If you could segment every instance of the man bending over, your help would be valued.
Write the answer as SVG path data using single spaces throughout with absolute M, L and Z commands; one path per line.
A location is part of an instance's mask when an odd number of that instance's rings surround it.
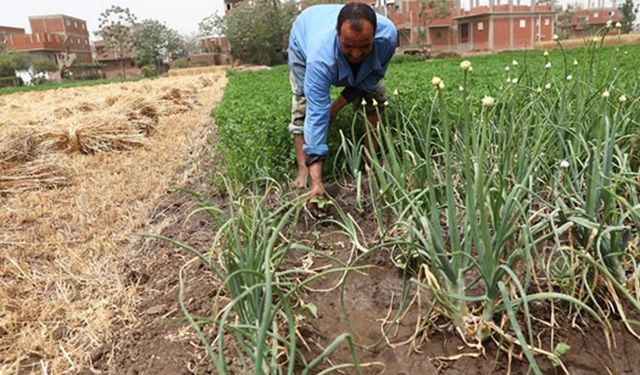
M 288 130 L 293 134 L 298 168 L 295 186 L 304 189 L 309 176 L 311 197 L 323 197 L 322 164 L 329 151 L 326 143 L 328 128 L 342 108 L 351 102 L 360 110 L 365 110 L 370 128 L 367 133 L 377 127 L 377 116 L 374 101 L 378 103 L 378 110 L 383 111 L 387 97 L 383 82 L 384 75 L 397 45 L 397 32 L 393 23 L 384 16 L 376 14 L 370 5 L 360 3 L 349 3 L 345 5 L 318 5 L 307 8 L 296 18 L 291 31 L 289 42 L 288 61 L 292 91 L 292 119 Z M 330 96 L 330 85 L 346 87 L 332 104 Z M 366 106 L 360 105 L 364 98 Z

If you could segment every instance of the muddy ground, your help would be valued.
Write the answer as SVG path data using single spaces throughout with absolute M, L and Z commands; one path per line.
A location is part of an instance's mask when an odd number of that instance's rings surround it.
M 396 326 L 387 326 L 388 343 L 383 339 L 381 325 L 386 316 L 393 318 L 398 311 L 403 284 L 403 273 L 393 265 L 390 252 L 382 251 L 367 258 L 362 264 L 371 267 L 359 273 L 351 273 L 347 278 L 344 301 L 352 325 L 356 330 L 356 340 L 361 363 L 377 363 L 366 368 L 365 374 L 505 374 L 526 374 L 528 367 L 525 359 L 511 358 L 490 342 L 483 356 L 468 347 L 445 324 L 440 331 L 421 332 L 413 338 L 419 309 L 413 307 Z M 179 271 L 192 256 L 181 249 L 161 240 L 145 238 L 139 241 L 138 251 L 127 268 L 123 269 L 131 283 L 138 283 L 143 292 L 142 301 L 137 308 L 137 318 L 135 326 L 122 326 L 117 329 L 114 340 L 93 353 L 94 369 L 85 369 L 82 373 L 125 374 L 209 374 L 217 373 L 178 306 Z M 582 332 L 570 328 L 570 322 L 560 315 L 560 327 L 555 332 L 555 342 L 566 342 L 572 347 L 563 359 L 571 374 L 640 374 L 640 342 L 628 333 L 619 321 L 612 321 L 616 348 L 609 352 L 602 332 L 595 323 L 582 328 Z M 167 193 L 150 218 L 146 231 L 179 240 L 199 249 L 209 249 L 216 228 L 210 217 L 203 212 L 189 217 L 197 203 L 194 198 L 182 192 Z M 348 323 L 340 304 L 340 290 L 334 289 L 330 291 L 306 291 L 306 300 L 318 306 L 317 319 L 305 311 L 306 323 L 300 330 L 308 347 L 306 351 L 309 357 L 316 355 L 338 335 L 349 330 Z M 218 289 L 216 281 L 198 261 L 187 266 L 184 299 L 191 313 L 207 317 Z M 346 260 L 351 252 L 345 235 L 336 233 L 338 227 L 314 222 L 307 217 L 300 223 L 302 241 Z M 188 188 L 201 192 L 218 205 L 224 206 L 224 197 L 211 194 L 210 172 L 214 170 L 215 160 L 208 150 L 198 150 L 202 157 L 196 158 L 200 165 L 189 179 Z M 351 189 L 335 185 L 331 188 L 339 203 L 355 216 L 365 233 L 373 233 L 375 226 L 368 209 L 357 214 Z M 350 351 L 343 345 L 318 371 L 333 364 L 351 362 Z M 332 274 L 310 285 L 314 290 L 331 289 L 342 275 Z M 539 355 L 539 362 L 545 374 L 562 374 L 561 370 Z M 234 373 L 241 373 L 240 360 L 236 358 L 228 362 Z M 541 336 L 542 344 L 548 347 L 549 331 L 545 330 Z M 300 254 L 294 254 L 290 264 L 297 262 Z M 454 360 L 461 352 L 470 354 Z M 326 261 L 318 258 L 316 266 Z M 421 309 L 429 309 L 423 302 Z

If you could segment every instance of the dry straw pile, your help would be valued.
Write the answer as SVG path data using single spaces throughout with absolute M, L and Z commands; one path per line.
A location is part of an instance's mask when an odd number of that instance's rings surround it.
M 220 66 L 197 67 L 190 68 L 186 68 L 172 69 L 168 72 L 171 77 L 184 76 L 201 75 L 203 74 L 220 73 L 228 70 L 232 67 L 228 65 L 218 65 Z
M 85 93 L 92 89 L 58 90 L 55 94 L 39 93 L 16 95 L 0 101 L 0 193 L 4 194 L 43 187 L 47 188 L 69 185 L 70 175 L 62 154 L 92 154 L 100 152 L 127 151 L 149 144 L 160 117 L 191 111 L 198 104 L 197 95 L 202 88 L 210 87 L 214 83 L 212 79 L 204 77 L 193 78 L 178 85 L 170 81 L 157 81 L 146 83 L 111 85 L 104 90 L 93 89 L 91 95 L 95 100 L 90 101 Z M 126 95 L 114 95 L 120 91 L 124 91 Z
M 144 231 L 147 220 L 161 196 L 172 186 L 182 182 L 173 178 L 189 163 L 190 151 L 204 142 L 211 123 L 209 114 L 212 106 L 220 98 L 225 79 L 223 74 L 199 77 L 191 76 L 165 78 L 129 83 L 21 94 L 0 97 L 0 261 L 0 374 L 35 373 L 76 373 L 90 367 L 92 351 L 108 340 L 113 322 L 135 323 L 132 312 L 136 302 L 136 284 L 121 273 L 139 238 L 132 234 Z

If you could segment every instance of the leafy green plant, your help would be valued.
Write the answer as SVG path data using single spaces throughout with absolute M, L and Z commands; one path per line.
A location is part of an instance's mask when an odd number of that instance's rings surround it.
M 193 212 L 207 212 L 219 225 L 211 251 L 205 252 L 167 238 L 154 236 L 171 242 L 195 255 L 222 283 L 210 317 L 195 317 L 188 309 L 184 301 L 184 282 L 185 266 L 180 270 L 180 303 L 182 310 L 200 338 L 219 374 L 230 374 L 226 349 L 231 347 L 227 340 L 231 337 L 240 350 L 233 355 L 240 359 L 245 372 L 250 370 L 256 374 L 308 374 L 341 345 L 347 344 L 352 354 L 353 363 L 334 366 L 322 372 L 327 373 L 334 369 L 353 367 L 360 373 L 360 366 L 353 342 L 349 334 L 341 334 L 317 357 L 309 362 L 298 348 L 297 330 L 298 319 L 294 311 L 298 293 L 305 284 L 330 272 L 345 272 L 341 268 L 314 275 L 301 282 L 297 282 L 293 275 L 314 273 L 306 269 L 290 269 L 281 265 L 293 249 L 320 254 L 313 249 L 297 244 L 292 240 L 305 198 L 285 195 L 279 185 L 267 181 L 265 190 L 255 193 L 248 189 L 236 190 L 235 184 L 225 180 L 229 199 L 228 211 L 224 212 L 203 200 L 201 196 L 194 193 L 201 201 L 200 207 Z M 217 333 L 211 342 L 204 334 L 204 325 L 216 327 Z M 223 291 L 230 300 L 224 307 L 219 304 L 220 296 Z M 315 315 L 315 305 L 303 303 L 301 307 Z

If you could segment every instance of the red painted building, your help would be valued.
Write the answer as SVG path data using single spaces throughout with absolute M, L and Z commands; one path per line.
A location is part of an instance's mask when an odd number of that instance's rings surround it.
M 8 33 L 3 37 L 8 51 L 14 51 L 27 52 L 31 54 L 57 62 L 60 53 L 75 54 L 75 61 L 84 62 L 82 61 L 91 62 L 91 51 L 89 41 L 89 34 L 86 25 L 86 21 L 76 18 L 64 15 L 48 15 L 44 16 L 39 16 L 29 17 L 32 34 L 26 34 L 22 28 L 22 33 Z

